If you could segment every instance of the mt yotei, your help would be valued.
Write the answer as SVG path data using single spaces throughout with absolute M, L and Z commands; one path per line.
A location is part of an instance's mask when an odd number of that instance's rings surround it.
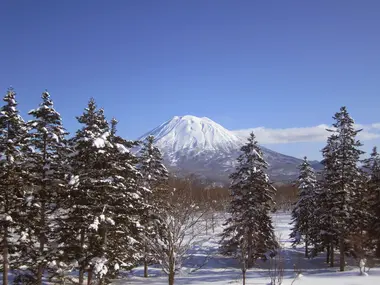
M 228 175 L 234 170 L 237 156 L 239 155 L 241 146 L 246 143 L 246 139 L 225 128 L 208 118 L 204 117 L 200 118 L 195 116 L 185 115 L 187 116 L 176 116 L 140 137 L 141 141 L 149 135 L 155 136 L 155 144 L 162 152 L 165 164 L 171 171 L 184 175 L 193 174 L 204 179 L 215 182 L 228 182 Z M 298 174 L 298 165 L 302 162 L 300 159 L 284 155 L 262 147 L 264 157 L 269 164 L 268 174 L 276 182 L 293 180 Z

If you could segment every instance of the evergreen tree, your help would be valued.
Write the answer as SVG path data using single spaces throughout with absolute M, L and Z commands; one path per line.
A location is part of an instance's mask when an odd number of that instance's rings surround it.
M 315 225 L 318 225 L 317 230 L 319 234 L 321 245 L 327 247 L 327 261 L 330 261 L 330 266 L 333 267 L 335 259 L 334 256 L 335 249 L 337 245 L 337 238 L 339 235 L 337 224 L 338 222 L 336 212 L 338 208 L 336 206 L 336 200 L 334 200 L 334 188 L 336 179 L 336 165 L 337 161 L 335 157 L 335 150 L 337 146 L 337 136 L 333 134 L 327 139 L 327 145 L 322 149 L 323 159 L 322 164 L 324 165 L 323 174 L 323 179 L 321 182 L 319 191 L 317 197 L 318 206 L 315 212 L 315 216 L 319 222 Z
M 276 190 L 271 184 L 265 171 L 268 165 L 263 158 L 263 154 L 257 142 L 252 132 L 247 143 L 241 149 L 242 153 L 237 160 L 238 164 L 235 172 L 231 174 L 231 200 L 229 210 L 230 215 L 225 224 L 226 227 L 222 233 L 221 246 L 222 253 L 226 255 L 232 255 L 239 258 L 242 266 L 243 278 L 245 275 L 246 270 L 252 266 L 257 258 L 264 256 L 270 250 L 274 250 L 277 244 L 275 238 L 271 218 L 269 215 L 270 208 L 273 201 L 273 196 Z
M 332 193 L 326 178 L 325 175 L 326 171 L 324 169 L 321 180 L 317 184 L 315 192 L 315 207 L 313 210 L 313 222 L 310 228 L 310 243 L 313 247 L 311 253 L 313 258 L 320 252 L 327 250 L 326 259 L 326 263 L 333 267 L 334 265 L 334 250 L 337 243 L 336 240 L 336 236 L 337 232 L 334 226 L 335 221 L 333 213 L 333 208 L 331 204 L 331 197 Z
M 83 114 L 77 118 L 78 122 L 83 126 L 69 142 L 73 151 L 70 156 L 70 167 L 69 194 L 63 206 L 66 215 L 61 219 L 59 228 L 61 232 L 60 241 L 63 254 L 60 259 L 66 264 L 77 264 L 79 271 L 79 284 L 82 285 L 84 281 L 85 270 L 89 270 L 89 277 L 92 275 L 89 267 L 92 259 L 95 255 L 94 242 L 95 238 L 95 234 L 93 230 L 95 218 L 99 218 L 103 210 L 104 204 L 98 204 L 99 200 L 97 195 L 102 191 L 102 173 L 105 163 L 103 157 L 105 138 L 109 132 L 109 127 L 102 109 L 98 110 L 94 99 L 91 99 Z
M 346 250 L 355 258 L 360 259 L 364 259 L 369 252 L 373 249 L 371 238 L 369 234 L 369 230 L 371 229 L 371 205 L 373 201 L 370 197 L 370 194 L 368 184 L 368 177 L 363 170 L 359 170 L 356 183 L 356 189 L 352 193 L 352 202 L 353 200 L 351 221 L 349 234 L 345 241 L 346 243 Z
M 8 285 L 9 259 L 9 254 L 13 252 L 15 244 L 12 242 L 15 238 L 12 230 L 20 224 L 20 202 L 23 194 L 24 172 L 23 168 L 25 160 L 25 149 L 27 130 L 26 124 L 19 114 L 17 109 L 16 94 L 12 88 L 10 88 L 4 98 L 5 105 L 0 110 L 0 236 L 2 252 L 2 265 L 3 284 Z
M 159 202 L 156 200 L 161 200 L 160 202 L 164 201 L 167 194 L 167 181 L 169 176 L 168 171 L 164 165 L 162 161 L 163 160 L 162 155 L 159 149 L 154 146 L 154 136 L 148 136 L 144 142 L 142 147 L 140 151 L 139 162 L 140 166 L 139 167 L 140 173 L 141 171 L 144 186 L 151 190 L 150 198 L 152 198 L 152 202 Z
M 72 176 L 70 181 L 71 189 L 66 208 L 67 216 L 62 222 L 62 239 L 66 247 L 64 259 L 69 263 L 78 262 L 79 272 L 79 284 L 83 284 L 85 271 L 88 270 L 88 283 L 95 277 L 102 283 L 107 282 L 107 278 L 118 271 L 121 265 L 132 265 L 138 259 L 137 252 L 141 247 L 138 237 L 143 230 L 141 217 L 148 207 L 144 202 L 145 189 L 137 185 L 140 175 L 136 168 L 137 158 L 128 150 L 132 147 L 137 146 L 135 142 L 127 141 L 116 134 L 116 120 L 112 120 L 111 129 L 106 120 L 102 109 L 97 109 L 95 101 L 91 99 L 84 113 L 78 120 L 83 126 L 71 141 L 74 151 L 70 159 Z
M 315 174 L 313 169 L 307 160 L 307 156 L 302 163 L 299 168 L 300 172 L 297 185 L 299 190 L 298 195 L 298 200 L 294 207 L 292 211 L 292 221 L 293 227 L 291 232 L 290 237 L 294 239 L 293 245 L 299 244 L 303 238 L 305 245 L 305 257 L 309 257 L 308 245 L 310 245 L 311 229 L 314 222 L 315 196 L 316 198 L 315 192 L 317 183 Z
M 146 203 L 151 206 L 151 211 L 147 217 L 147 221 L 145 222 L 146 230 L 143 234 L 145 235 L 144 239 L 155 239 L 162 229 L 162 225 L 160 221 L 160 213 L 165 210 L 165 206 L 167 206 L 168 190 L 167 184 L 168 176 L 168 172 L 162 161 L 162 156 L 160 150 L 154 146 L 154 136 L 148 136 L 144 142 L 140 151 L 139 164 L 140 164 L 139 169 L 142 175 L 141 184 L 147 189 L 149 189 L 145 198 Z M 148 263 L 153 261 L 148 244 L 152 242 L 144 242 L 144 252 L 143 256 L 144 268 L 144 277 L 148 277 Z
M 336 222 L 335 224 L 338 231 L 340 255 L 340 270 L 344 272 L 345 266 L 345 258 L 346 248 L 345 239 L 347 239 L 350 232 L 352 230 L 354 213 L 356 210 L 355 205 L 359 196 L 356 192 L 360 187 L 362 180 L 358 165 L 360 155 L 364 153 L 359 149 L 361 142 L 355 139 L 360 130 L 355 130 L 354 125 L 354 121 L 349 114 L 344 106 L 333 117 L 335 121 L 333 130 L 329 130 L 332 134 L 329 139 L 332 147 L 329 149 L 331 162 L 328 167 L 328 175 L 327 180 L 331 189 L 332 193 L 330 202 L 332 206 L 333 216 Z
M 37 109 L 28 112 L 34 118 L 28 122 L 29 130 L 29 148 L 34 151 L 28 153 L 28 186 L 29 188 L 26 209 L 26 215 L 24 216 L 25 230 L 21 235 L 29 237 L 21 241 L 22 249 L 23 265 L 27 265 L 28 269 L 26 274 L 32 273 L 29 277 L 36 284 L 42 284 L 43 276 L 48 262 L 54 259 L 55 248 L 53 244 L 55 240 L 54 231 L 57 216 L 56 213 L 59 207 L 58 197 L 67 190 L 64 180 L 66 170 L 63 163 L 67 148 L 65 137 L 67 133 L 63 127 L 60 114 L 54 108 L 53 103 L 48 92 L 42 92 L 42 102 Z
M 107 273 L 106 278 L 114 276 L 117 272 L 120 265 L 131 265 L 136 263 L 141 257 L 141 241 L 140 236 L 144 230 L 144 216 L 151 211 L 152 206 L 146 203 L 145 199 L 148 189 L 139 185 L 138 181 L 141 176 L 136 167 L 138 160 L 130 151 L 131 148 L 137 146 L 137 142 L 126 140 L 116 134 L 116 128 L 117 122 L 114 118 L 111 122 L 111 129 L 109 137 L 108 137 L 110 144 L 106 144 L 104 161 L 108 161 L 108 165 L 105 166 L 105 174 L 106 187 L 103 187 L 102 198 L 99 202 L 104 204 L 103 215 L 113 221 L 112 227 L 103 223 L 99 223 L 99 232 L 103 245 L 102 249 L 103 253 L 102 257 L 107 260 Z
M 380 155 L 377 151 L 377 149 L 375 146 L 369 158 L 365 160 L 364 165 L 365 169 L 368 171 L 369 177 L 367 184 L 368 192 L 367 201 L 369 201 L 369 212 L 371 216 L 371 219 L 369 223 L 369 229 L 370 239 L 374 242 L 374 246 L 376 250 L 376 257 L 380 257 Z

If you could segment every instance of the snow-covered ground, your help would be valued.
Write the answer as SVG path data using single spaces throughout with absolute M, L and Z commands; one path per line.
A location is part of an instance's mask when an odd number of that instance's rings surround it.
M 292 249 L 290 240 L 288 238 L 290 230 L 290 214 L 281 212 L 273 215 L 273 219 L 277 235 L 283 245 L 284 265 L 285 270 L 283 284 L 288 284 L 301 285 L 305 284 L 312 285 L 316 284 L 331 285 L 351 285 L 380 284 L 380 267 L 373 268 L 369 271 L 368 276 L 359 276 L 359 269 L 356 264 L 357 262 L 351 258 L 347 260 L 348 265 L 346 272 L 339 272 L 337 267 L 333 268 L 328 267 L 324 262 L 325 258 L 324 254 L 317 258 L 313 259 L 305 259 L 303 255 L 303 250 L 302 246 Z M 222 226 L 217 226 L 214 233 L 210 230 L 199 238 L 199 242 L 190 250 L 192 255 L 176 278 L 175 284 L 189 284 L 193 285 L 216 284 L 220 285 L 229 284 L 242 284 L 241 273 L 238 263 L 233 259 L 222 256 L 218 253 L 218 235 L 222 230 Z M 117 285 L 132 284 L 130 285 L 151 284 L 167 284 L 167 276 L 157 267 L 149 267 L 149 278 L 142 277 L 143 271 L 141 267 L 136 268 L 131 272 L 125 273 L 125 277 L 114 281 L 113 284 Z M 247 274 L 247 280 L 246 284 L 269 284 L 268 262 L 259 262 L 256 268 L 250 269 Z M 294 268 L 303 273 L 300 278 L 295 279 L 295 275 Z M 336 254 L 336 265 L 338 265 L 338 254 Z M 222 218 L 219 222 L 219 225 L 223 222 Z

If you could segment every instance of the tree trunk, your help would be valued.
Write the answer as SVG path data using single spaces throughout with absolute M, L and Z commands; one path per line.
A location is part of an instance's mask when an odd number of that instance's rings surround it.
M 334 267 L 334 245 L 332 242 L 330 245 L 330 267 Z
M 8 276 L 9 268 L 8 251 L 8 243 L 7 239 L 8 233 L 8 229 L 7 225 L 4 225 L 4 229 L 3 246 L 3 283 L 4 285 L 8 285 Z
M 244 270 L 242 270 L 243 280 L 243 285 L 247 284 L 246 283 L 246 271 Z
M 174 252 L 174 248 L 171 248 L 170 253 L 168 257 L 169 265 L 168 270 L 169 268 L 168 280 L 168 284 L 170 285 L 174 285 L 175 273 L 175 263 Z
M 144 277 L 147 278 L 148 276 L 148 264 L 146 259 L 144 259 Z
M 92 274 L 93 276 L 92 272 L 92 268 L 91 267 L 88 271 L 87 285 L 91 285 L 92 281 Z
M 250 229 L 248 232 L 248 236 L 244 238 L 247 238 L 247 254 L 248 256 L 246 265 L 245 269 L 248 269 L 252 267 L 253 266 L 252 255 L 253 246 L 252 237 L 252 232 Z
M 43 258 L 41 258 L 44 254 L 45 240 L 45 232 L 44 234 L 45 228 L 45 204 L 42 200 L 41 202 L 40 215 L 40 232 L 41 230 L 39 237 L 39 257 L 42 259 L 39 263 L 38 266 L 37 277 L 36 284 L 41 285 L 42 285 L 42 281 L 44 270 Z M 43 191 L 43 198 L 41 199 L 45 199 L 45 191 Z
M 329 264 L 330 260 L 330 245 L 327 245 L 327 249 L 326 260 L 326 264 Z
M 78 283 L 79 285 L 83 285 L 84 279 L 84 269 L 82 265 L 79 269 L 79 279 Z
M 168 284 L 170 285 L 174 285 L 174 277 L 175 275 L 173 270 L 172 269 L 169 273 L 168 280 Z
M 83 285 L 84 281 L 84 278 L 85 266 L 84 262 L 81 262 L 79 270 L 79 285 Z M 83 256 L 83 251 L 85 236 L 85 231 L 86 230 L 82 229 L 80 235 L 80 243 L 81 259 Z
M 305 242 L 305 257 L 308 258 L 309 257 L 308 250 L 308 242 L 307 237 L 306 235 Z
M 144 277 L 147 278 L 148 276 L 148 268 L 147 253 L 147 246 L 145 242 L 144 249 Z
M 46 235 L 45 230 L 46 230 L 45 215 L 45 210 L 46 204 L 45 204 L 47 196 L 46 185 L 46 171 L 43 167 L 42 174 L 42 187 L 39 192 L 40 196 L 41 203 L 40 212 L 40 221 L 39 225 L 40 229 L 39 238 L 39 258 L 41 259 L 38 264 L 38 267 L 36 284 L 42 285 L 42 280 L 44 272 L 44 264 L 43 260 L 45 244 Z M 43 141 L 43 164 L 45 165 L 47 158 L 47 134 L 44 134 Z
M 345 271 L 345 250 L 344 239 L 341 237 L 339 240 L 340 257 L 340 271 Z

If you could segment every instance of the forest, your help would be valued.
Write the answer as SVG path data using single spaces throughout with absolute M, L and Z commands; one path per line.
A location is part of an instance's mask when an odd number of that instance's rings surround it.
M 0 114 L 0 198 L 1 270 L 4 285 L 13 284 L 108 284 L 133 268 L 143 266 L 144 276 L 148 278 L 148 267 L 158 264 L 167 277 L 169 285 L 175 284 L 175 279 L 197 238 L 203 234 L 215 231 L 215 219 L 223 217 L 223 227 L 219 237 L 219 254 L 233 258 L 238 262 L 244 284 L 247 271 L 256 266 L 259 260 L 274 264 L 270 273 L 271 284 L 282 284 L 280 263 L 271 262 L 280 258 L 280 244 L 274 230 L 272 214 L 278 211 L 288 211 L 291 215 L 291 239 L 294 246 L 303 245 L 305 258 L 312 259 L 325 254 L 326 263 L 333 267 L 338 265 L 340 271 L 346 270 L 346 259 L 351 257 L 358 261 L 361 269 L 380 258 L 380 156 L 375 147 L 370 155 L 363 154 L 355 123 L 344 106 L 335 114 L 326 144 L 323 150 L 322 170 L 318 173 L 311 167 L 306 156 L 299 168 L 299 177 L 293 184 L 276 187 L 265 172 L 268 166 L 253 132 L 241 150 L 236 169 L 231 175 L 229 188 L 207 186 L 189 177 L 179 177 L 169 172 L 162 162 L 162 154 L 154 144 L 154 137 L 149 136 L 143 141 L 130 141 L 118 135 L 116 119 L 107 120 L 103 109 L 98 107 L 94 99 L 90 99 L 82 114 L 76 117 L 81 127 L 71 135 L 67 131 L 49 93 L 43 92 L 38 106 L 28 112 L 29 120 L 24 120 L 20 114 L 15 92 L 11 87 L 4 96 Z M 337 265 L 335 255 L 340 256 Z

